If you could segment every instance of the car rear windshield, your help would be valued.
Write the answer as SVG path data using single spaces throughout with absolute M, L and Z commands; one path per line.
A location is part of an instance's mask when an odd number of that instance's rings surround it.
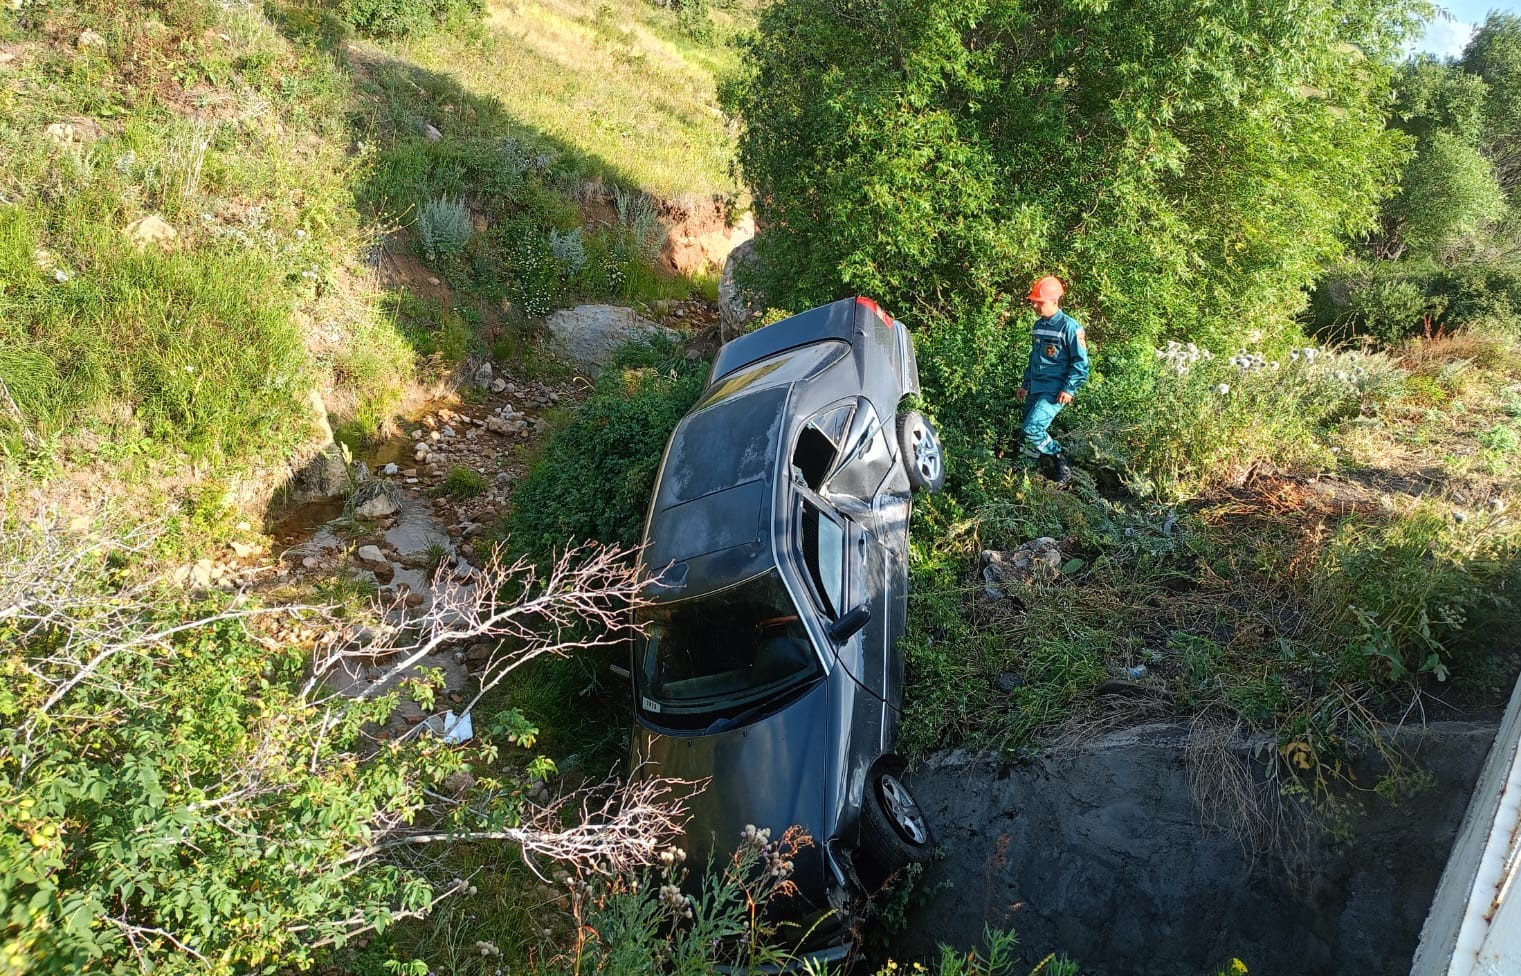
M 648 713 L 714 713 L 759 703 L 784 694 L 823 673 L 795 606 L 775 569 L 748 581 L 708 595 L 643 611 L 647 632 L 635 642 L 641 707 Z

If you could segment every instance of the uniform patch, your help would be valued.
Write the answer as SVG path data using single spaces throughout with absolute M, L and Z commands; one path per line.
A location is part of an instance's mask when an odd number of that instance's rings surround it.
M 1047 344 L 1044 348 L 1044 354 L 1046 357 L 1053 358 L 1057 356 L 1057 347 L 1053 344 Z
M 1085 330 L 1079 328 L 1076 333 L 1076 340 L 1079 347 L 1083 349 L 1087 349 L 1086 342 L 1086 337 Z

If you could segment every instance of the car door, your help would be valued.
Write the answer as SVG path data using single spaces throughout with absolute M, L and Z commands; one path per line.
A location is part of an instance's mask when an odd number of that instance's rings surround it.
M 907 569 L 907 527 L 910 502 L 908 481 L 888 439 L 897 432 L 884 426 L 868 400 L 861 398 L 851 419 L 836 466 L 823 483 L 823 494 L 850 518 L 855 605 L 868 607 L 872 618 L 862 633 L 860 680 L 877 700 L 881 714 L 872 724 L 880 729 L 880 750 L 893 744 L 903 679 L 903 663 L 894 646 L 906 627 Z

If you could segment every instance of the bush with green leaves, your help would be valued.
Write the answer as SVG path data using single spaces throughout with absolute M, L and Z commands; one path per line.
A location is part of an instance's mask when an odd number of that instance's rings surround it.
M 7 973 L 59 976 L 88 971 L 218 974 L 308 967 L 323 950 L 427 912 L 444 897 L 469 897 L 470 884 L 433 873 L 435 859 L 405 853 L 456 840 L 520 845 L 554 857 L 565 811 L 529 799 L 554 768 L 545 758 L 499 763 L 505 747 L 531 748 L 534 735 L 519 716 L 480 724 L 474 740 L 456 745 L 420 726 L 404 735 L 375 733 L 405 696 L 435 714 L 441 673 L 425 667 L 403 674 L 453 637 L 500 638 L 508 627 L 528 642 L 485 669 L 482 694 L 520 663 L 569 650 L 560 635 L 575 626 L 577 647 L 627 610 L 626 598 L 641 585 L 625 554 L 582 550 L 533 583 L 496 570 L 447 627 L 430 617 L 391 646 L 367 648 L 389 661 L 387 681 L 340 693 L 336 670 L 372 616 L 339 618 L 308 607 L 268 606 L 215 590 L 197 595 L 153 573 L 144 557 L 162 543 L 149 532 L 95 527 L 85 536 L 46 520 L 0 521 L 0 606 L 0 827 L 0 958 Z M 662 800 L 653 795 L 625 808 L 605 806 L 597 837 L 623 836 L 631 845 L 595 856 L 624 870 L 644 861 L 628 855 L 670 836 L 668 825 L 622 819 L 628 809 L 659 810 Z M 515 604 L 484 595 L 505 587 L 522 596 Z
M 338 0 L 338 14 L 358 32 L 378 37 L 400 37 L 425 33 L 436 30 L 452 21 L 478 18 L 485 12 L 484 0 Z
M 592 393 L 566 425 L 555 431 L 516 491 L 508 526 L 512 547 L 540 561 L 569 545 L 588 539 L 634 545 L 642 538 L 643 524 L 657 469 L 671 431 L 697 398 L 704 384 L 706 363 L 687 361 L 670 343 L 658 342 L 647 345 L 626 347 L 600 377 Z
M 1073 439 L 1098 462 L 1125 472 L 1130 489 L 1140 497 L 1158 496 L 1174 500 L 1230 479 L 1257 463 L 1302 464 L 1324 454 L 1320 435 L 1336 422 L 1363 413 L 1371 414 L 1400 396 L 1404 374 L 1387 356 L 1309 347 L 1281 350 L 1272 356 L 1244 350 L 1230 356 L 1216 355 L 1193 344 L 1172 343 L 1155 351 L 1143 402 L 1125 410 L 1077 419 Z
M 567 275 L 572 276 L 578 275 L 586 264 L 587 256 L 581 228 L 578 226 L 564 232 L 551 229 L 548 235 L 549 249 L 564 268 Z
M 416 226 L 417 233 L 429 262 L 442 258 L 448 259 L 458 257 L 468 243 L 473 231 L 472 218 L 469 209 L 460 198 L 445 196 L 432 198 L 419 210 Z

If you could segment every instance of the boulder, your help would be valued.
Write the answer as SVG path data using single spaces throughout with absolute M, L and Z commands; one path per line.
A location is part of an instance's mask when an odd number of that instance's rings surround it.
M 397 503 L 385 492 L 379 492 L 354 507 L 354 514 L 360 517 L 371 519 L 382 518 L 394 514 L 398 508 Z
M 95 142 L 103 136 L 104 132 L 100 124 L 87 117 L 78 116 L 50 124 L 44 130 L 45 135 L 60 145 L 83 145 Z
M 718 309 L 723 338 L 729 338 L 737 334 L 765 308 L 758 296 L 742 287 L 741 279 L 754 271 L 758 259 L 751 239 L 734 248 L 725 261 L 718 289 Z
M 357 560 L 364 565 L 373 567 L 389 563 L 380 548 L 375 545 L 366 545 L 359 548 L 355 554 Z
M 620 347 L 629 343 L 661 336 L 674 340 L 679 339 L 678 333 L 642 318 L 628 307 L 601 305 L 585 305 L 553 313 L 546 323 L 554 341 L 561 351 L 579 367 L 591 373 L 596 373 L 611 360 L 613 353 Z

